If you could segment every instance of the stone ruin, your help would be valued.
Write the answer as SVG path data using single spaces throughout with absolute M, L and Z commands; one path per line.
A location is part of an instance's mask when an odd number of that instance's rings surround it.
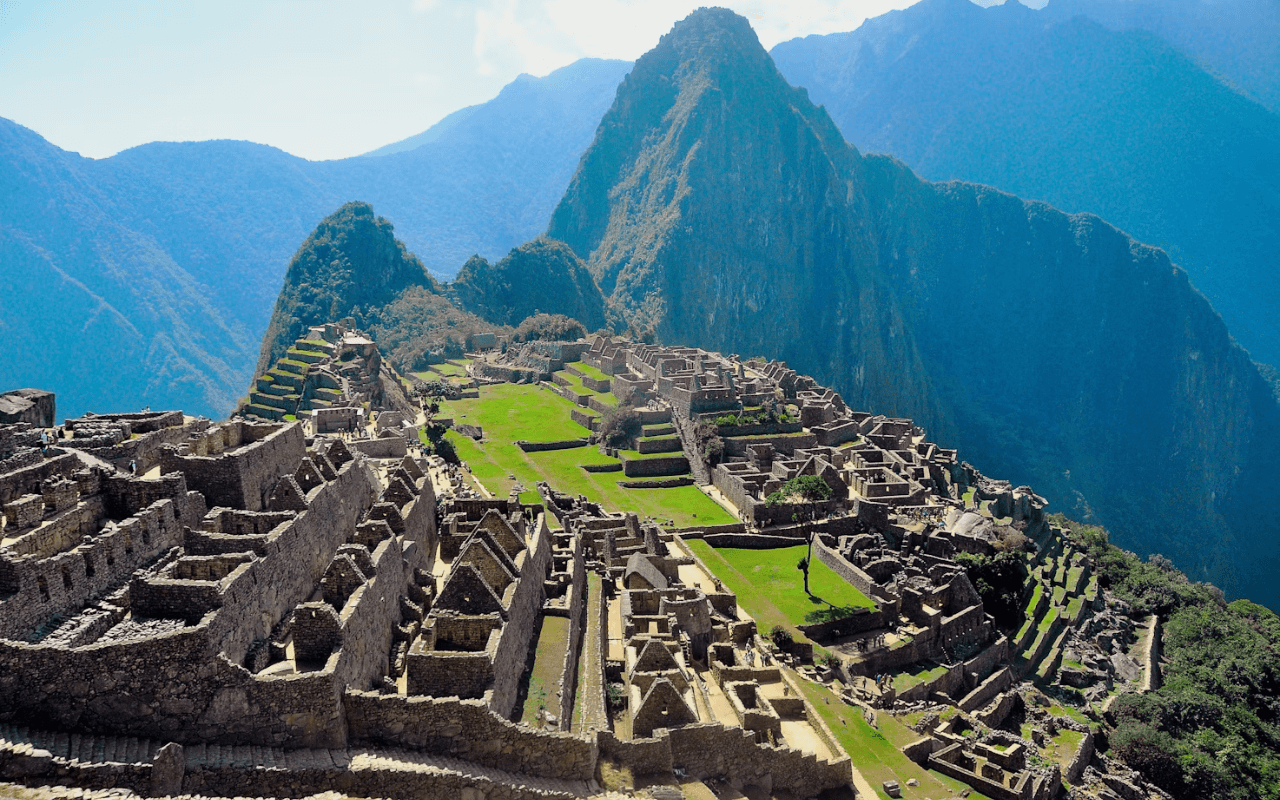
M 373 411 L 395 412 L 416 419 L 416 407 L 406 392 L 403 378 L 382 357 L 373 338 L 355 328 L 353 319 L 310 327 L 264 375 L 256 377 L 246 402 L 236 412 L 239 416 L 275 421 L 283 420 L 287 415 L 311 420 L 313 433 L 354 432 L 362 429 Z
M 590 429 L 599 406 L 575 387 L 629 393 L 640 407 L 650 462 L 679 459 L 738 513 L 741 523 L 677 531 L 538 485 L 539 503 L 481 497 L 466 487 L 459 468 L 324 432 L 375 392 L 376 347 L 345 326 L 320 326 L 306 340 L 333 351 L 301 372 L 297 402 L 311 388 L 313 426 L 244 417 L 218 424 L 172 411 L 85 416 L 49 430 L 25 419 L 0 426 L 0 777 L 32 783 L 131 788 L 143 794 L 206 793 L 290 796 L 332 789 L 389 796 L 577 797 L 598 794 L 599 765 L 609 763 L 639 778 L 680 774 L 807 795 L 851 783 L 852 766 L 796 681 L 839 678 L 843 700 L 874 713 L 924 715 L 905 755 L 995 798 L 1038 800 L 1052 796 L 1060 781 L 1153 796 L 1142 780 L 1095 754 L 1088 729 L 1045 712 L 1046 694 L 1104 706 L 1115 694 L 1159 685 L 1159 620 L 1137 621 L 1101 589 L 1083 552 L 1048 522 L 1033 490 L 986 478 L 908 421 L 849 410 L 838 395 L 779 363 L 595 337 L 591 342 L 539 344 L 477 371 L 528 369 L 575 403 L 574 418 Z M 765 638 L 681 537 L 723 547 L 783 548 L 812 540 L 812 557 L 863 593 L 873 606 L 799 628 L 806 638 L 783 647 Z M 955 556 L 1012 550 L 1024 554 L 1032 571 L 1023 629 L 1002 636 Z M 558 680 L 534 719 L 522 718 L 523 680 L 547 618 L 568 620 Z M 832 491 L 828 500 L 767 499 L 801 474 L 819 477 Z M 1035 766 L 1062 729 L 1081 737 L 1070 763 Z M 398 438 L 414 410 L 383 407 L 376 429 Z M 707 464 L 694 439 L 709 423 L 724 446 L 719 464 Z M 834 650 L 840 663 L 814 669 L 813 642 Z M 354 394 L 333 405 L 325 374 Z M 1010 732 L 1009 718 L 1032 724 L 1030 740 Z

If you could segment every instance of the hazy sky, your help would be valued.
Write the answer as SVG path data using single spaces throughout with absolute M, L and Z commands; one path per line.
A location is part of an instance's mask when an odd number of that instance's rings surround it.
M 420 132 L 454 109 L 488 100 L 522 71 L 541 76 L 583 56 L 635 59 L 700 3 L 681 0 L 381 0 L 219 0 L 215 2 L 160 0 L 0 0 L 0 115 L 32 129 L 56 145 L 94 158 L 154 140 L 242 139 L 268 144 L 313 160 L 355 155 Z M 766 48 L 795 36 L 853 30 L 867 17 L 912 4 L 913 0 L 731 0 L 722 3 L 749 18 Z

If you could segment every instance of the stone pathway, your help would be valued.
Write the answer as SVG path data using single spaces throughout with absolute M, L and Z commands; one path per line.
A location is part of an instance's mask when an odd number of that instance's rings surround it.
M 602 625 L 606 624 L 598 600 L 589 593 L 587 597 L 587 625 L 581 644 L 583 648 L 582 673 L 578 678 L 581 687 L 582 709 L 574 709 L 574 721 L 573 732 L 579 734 L 591 730 L 608 730 L 608 718 L 603 702 L 604 665 L 602 661 Z M 597 580 L 591 588 L 596 589 L 599 584 Z

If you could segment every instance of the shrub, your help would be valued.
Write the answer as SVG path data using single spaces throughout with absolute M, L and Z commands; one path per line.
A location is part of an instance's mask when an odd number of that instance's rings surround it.
M 643 430 L 643 424 L 639 414 L 634 408 L 620 406 L 609 409 L 602 414 L 599 431 L 601 439 L 608 447 L 621 447 L 640 435 Z
M 801 501 L 807 501 L 811 502 L 831 499 L 834 491 L 820 475 L 801 475 L 788 481 L 779 489 L 768 496 L 765 502 L 767 507 L 775 507 L 783 503 Z
M 770 632 L 769 637 L 773 644 L 780 649 L 788 651 L 794 642 L 794 638 L 791 632 L 781 625 L 774 625 Z
M 513 342 L 526 342 L 538 340 L 553 341 L 573 341 L 586 337 L 586 327 L 574 318 L 559 314 L 538 313 L 528 317 L 520 323 L 512 337 Z

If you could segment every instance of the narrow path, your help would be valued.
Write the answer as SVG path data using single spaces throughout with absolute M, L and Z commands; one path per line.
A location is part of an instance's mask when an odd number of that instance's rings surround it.
M 600 578 L 588 575 L 587 626 L 582 640 L 583 654 L 582 675 L 578 678 L 581 686 L 582 709 L 575 709 L 574 733 L 580 734 L 590 730 L 608 730 L 608 717 L 603 704 L 604 692 L 604 677 L 602 625 L 606 624 L 601 613 L 601 605 L 594 593 L 601 591 Z

